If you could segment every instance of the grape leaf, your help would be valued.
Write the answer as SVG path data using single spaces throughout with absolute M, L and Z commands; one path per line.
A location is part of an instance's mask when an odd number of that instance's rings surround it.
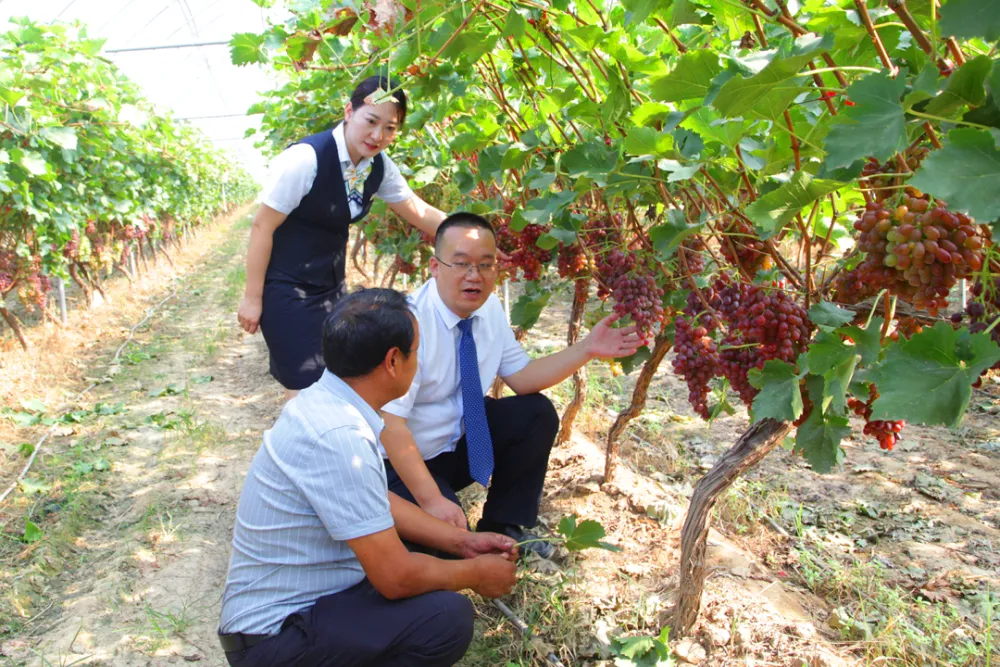
M 599 186 L 604 184 L 608 173 L 612 171 L 618 163 L 619 149 L 614 145 L 609 147 L 602 141 L 590 141 L 592 142 L 578 144 L 563 154 L 560 164 L 572 178 L 586 177 L 595 180 Z
M 242 66 L 259 63 L 266 63 L 268 59 L 263 47 L 266 36 L 253 33 L 234 33 L 229 43 L 231 60 L 234 65 L 238 66 Z
M 23 154 L 18 162 L 31 176 L 41 176 L 46 174 L 49 166 L 46 160 L 39 154 L 35 152 L 29 151 Z
M 589 548 L 599 548 L 611 551 L 620 551 L 619 547 L 600 541 L 607 534 L 601 524 L 593 520 L 585 520 L 577 524 L 575 515 L 568 515 L 561 520 L 556 531 L 564 537 L 564 546 L 571 551 L 578 551 Z
M 957 426 L 968 406 L 971 395 L 971 385 L 983 371 L 1000 360 L 1000 348 L 985 333 L 970 334 L 967 329 L 954 330 L 949 323 L 939 322 L 932 328 L 926 329 L 907 340 L 902 339 L 887 348 L 884 360 L 872 371 L 872 378 L 881 394 L 873 406 L 872 419 L 905 420 L 924 425 L 938 425 Z
M 45 413 L 47 409 L 46 405 L 39 399 L 35 398 L 30 400 L 22 399 L 20 400 L 20 404 L 25 410 L 36 413 Z
M 519 40 L 524 34 L 526 27 L 526 20 L 519 14 L 517 10 L 512 8 L 508 13 L 506 23 L 502 35 L 504 38 L 511 37 L 515 40 Z
M 35 477 L 26 477 L 20 480 L 19 485 L 22 491 L 26 494 L 38 493 L 39 494 L 46 493 L 51 489 L 51 485 Z
M 26 520 L 24 532 L 22 537 L 22 541 L 29 544 L 36 542 L 42 539 L 44 535 L 43 531 L 35 524 L 29 520 Z
M 809 320 L 818 326 L 834 329 L 850 322 L 854 317 L 854 313 L 829 302 L 824 301 L 810 306 L 808 313 Z
M 977 220 L 990 221 L 1000 218 L 1000 152 L 996 148 L 993 136 L 989 131 L 966 128 L 955 128 L 948 135 L 948 141 L 944 148 L 931 152 L 908 185 L 933 194 L 947 201 L 952 209 L 967 212 Z
M 39 130 L 39 134 L 49 141 L 57 145 L 66 150 L 76 150 L 78 143 L 76 129 L 71 127 L 46 127 Z
M 636 352 L 629 356 L 618 360 L 621 365 L 623 372 L 627 375 L 637 368 L 642 366 L 646 361 L 652 357 L 650 349 L 646 346 L 641 346 Z
M 570 203 L 576 196 L 573 191 L 559 192 L 530 200 L 525 207 L 516 209 L 512 218 L 510 226 L 513 231 L 521 231 L 529 224 L 546 225 Z
M 943 35 L 967 38 L 972 37 L 982 37 L 991 42 L 1000 39 L 1000 19 L 995 0 L 950 0 L 940 11 L 940 20 L 939 27 Z
M 712 81 L 723 69 L 719 62 L 718 54 L 708 50 L 699 49 L 688 53 L 680 58 L 672 71 L 667 75 L 655 78 L 650 83 L 650 96 L 655 100 L 662 102 L 674 102 L 690 99 L 704 98 Z
M 806 384 L 813 404 L 813 408 L 808 418 L 799 426 L 796 434 L 794 451 L 803 455 L 815 472 L 823 473 L 828 472 L 842 461 L 844 456 L 840 443 L 851 431 L 848 418 L 833 411 L 824 412 L 819 408 L 825 387 L 824 379 L 818 376 L 812 375 L 807 377 Z
M 886 73 L 875 73 L 855 82 L 847 89 L 847 97 L 856 105 L 845 107 L 825 139 L 824 148 L 827 154 L 825 169 L 830 171 L 849 166 L 859 158 L 871 156 L 884 160 L 908 146 L 904 110 L 900 100 L 906 85 L 905 77 L 890 78 Z
M 743 116 L 756 113 L 771 118 L 784 109 L 800 93 L 800 86 L 794 85 L 792 81 L 802 68 L 815 57 L 816 51 L 830 48 L 833 42 L 829 35 L 821 38 L 811 35 L 797 38 L 792 54 L 782 58 L 775 58 L 763 70 L 749 78 L 740 77 L 732 79 L 723 86 L 713 102 L 713 106 L 725 117 Z
M 649 236 L 655 250 L 660 256 L 661 261 L 672 257 L 681 243 L 687 238 L 699 232 L 702 227 L 701 225 L 688 225 L 684 212 L 677 209 L 670 209 L 667 213 L 666 221 L 649 229 Z
M 811 373 L 822 376 L 824 380 L 822 403 L 822 409 L 825 413 L 831 408 L 841 412 L 846 406 L 846 394 L 858 362 L 858 354 L 856 348 L 845 343 L 838 335 L 826 332 L 820 332 L 807 353 L 807 363 Z
M 701 22 L 701 18 L 696 11 L 696 7 L 691 0 L 675 0 L 671 8 L 670 21 L 670 25 L 698 24 Z
M 616 639 L 618 654 L 630 659 L 634 659 L 644 657 L 650 652 L 655 650 L 655 638 L 651 637 L 631 637 L 622 639 Z
M 928 114 L 943 116 L 966 106 L 977 107 L 983 104 L 986 99 L 985 83 L 993 62 L 985 54 L 967 62 L 948 77 L 946 88 L 940 95 L 930 101 L 924 110 Z
M 630 14 L 626 20 L 626 26 L 631 25 L 638 26 L 644 23 L 654 9 L 660 4 L 659 0 L 622 0 L 621 3 Z
M 542 311 L 549 301 L 553 292 L 545 291 L 531 293 L 522 295 L 513 305 L 511 309 L 511 325 L 519 327 L 526 330 L 530 329 L 537 321 Z
M 859 326 L 841 327 L 837 332 L 850 337 L 854 341 L 857 351 L 861 356 L 861 363 L 865 366 L 870 366 L 878 361 L 881 349 L 881 329 L 884 319 L 875 316 L 865 330 Z
M 796 171 L 789 182 L 759 198 L 746 209 L 746 215 L 756 226 L 764 239 L 774 236 L 805 207 L 843 186 L 841 182 L 828 180 L 814 179 L 805 171 Z
M 753 421 L 757 422 L 766 418 L 772 418 L 782 421 L 793 421 L 801 415 L 803 410 L 803 402 L 799 385 L 800 377 L 792 365 L 779 360 L 769 360 L 764 363 L 763 369 L 750 369 L 749 376 L 750 384 L 760 390 L 752 403 Z
M 658 157 L 666 156 L 673 146 L 673 138 L 669 133 L 661 132 L 649 127 L 638 127 L 629 129 L 624 142 L 624 147 L 627 153 L 638 156 L 645 155 L 652 155 Z

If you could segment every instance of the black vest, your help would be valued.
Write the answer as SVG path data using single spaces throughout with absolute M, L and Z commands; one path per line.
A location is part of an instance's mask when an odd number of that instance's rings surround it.
M 362 212 L 352 219 L 336 142 L 330 129 L 296 142 L 312 146 L 317 155 L 317 174 L 311 189 L 287 218 L 274 232 L 272 251 L 266 279 L 324 288 L 344 288 L 347 245 L 350 224 L 364 218 L 370 210 L 373 196 L 380 186 L 384 175 L 384 166 L 382 154 L 375 156 L 363 189 Z

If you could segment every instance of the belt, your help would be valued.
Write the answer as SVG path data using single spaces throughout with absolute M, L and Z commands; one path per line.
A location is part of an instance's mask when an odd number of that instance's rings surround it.
M 226 634 L 218 633 L 219 641 L 225 653 L 244 651 L 272 637 L 274 635 L 234 633 Z
M 234 633 L 226 634 L 218 633 L 218 638 L 225 653 L 245 651 L 268 639 L 278 635 Z M 281 631 L 284 631 L 287 627 L 292 626 L 298 627 L 308 638 L 309 632 L 301 613 L 293 613 L 284 620 L 281 627 Z

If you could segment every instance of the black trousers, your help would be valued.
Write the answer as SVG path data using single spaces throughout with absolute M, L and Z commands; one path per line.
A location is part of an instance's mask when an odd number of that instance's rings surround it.
M 320 598 L 312 608 L 290 616 L 280 633 L 246 650 L 225 653 L 231 667 L 450 667 L 463 657 L 472 639 L 474 612 L 471 602 L 459 593 L 439 591 L 401 600 L 389 600 L 380 595 L 366 579 L 348 590 Z
M 550 451 L 559 429 L 559 417 L 551 401 L 541 393 L 486 400 L 486 415 L 494 450 L 494 470 L 483 511 L 483 520 L 494 523 L 533 527 L 536 523 Z M 459 505 L 456 492 L 474 483 L 469 473 L 467 444 L 464 436 L 458 441 L 456 451 L 441 454 L 425 462 L 443 495 Z M 389 490 L 415 503 L 414 498 L 387 459 L 386 468 Z

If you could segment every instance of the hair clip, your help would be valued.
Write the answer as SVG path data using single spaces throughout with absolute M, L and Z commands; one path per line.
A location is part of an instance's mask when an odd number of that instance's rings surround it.
M 380 86 L 374 91 L 365 97 L 363 101 L 365 105 L 376 106 L 386 102 L 398 103 L 398 101 L 391 93 Z

